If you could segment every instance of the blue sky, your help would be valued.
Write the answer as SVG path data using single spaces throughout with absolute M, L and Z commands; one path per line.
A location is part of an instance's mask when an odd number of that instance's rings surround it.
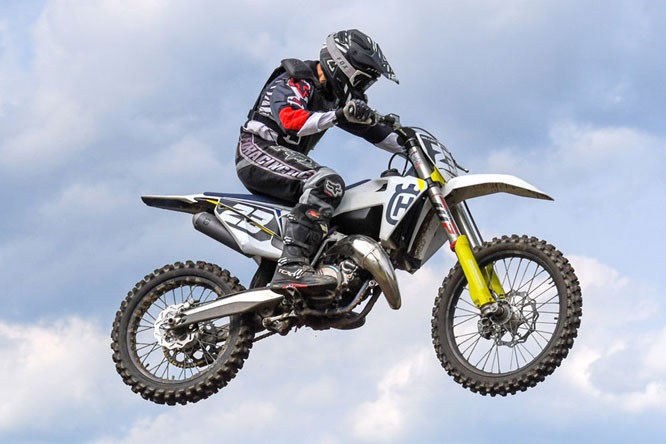
M 233 1 L 76 0 L 0 1 L 0 185 L 3 215 L 0 219 L 0 278 L 3 286 L 0 319 L 0 442 L 174 442 L 208 440 L 328 443 L 365 442 L 482 443 L 497 439 L 516 442 L 637 442 L 660 439 L 666 430 L 666 323 L 660 277 L 663 271 L 666 154 L 665 5 L 647 1 L 454 1 L 308 2 Z M 254 264 L 194 231 L 187 216 L 143 207 L 141 194 L 186 194 L 207 191 L 245 192 L 235 175 L 233 156 L 239 127 L 269 73 L 283 57 L 315 58 L 327 33 L 356 26 L 379 41 L 402 83 L 379 82 L 370 91 L 370 105 L 434 132 L 471 172 L 515 174 L 556 197 L 554 203 L 498 195 L 470 202 L 485 238 L 511 233 L 536 235 L 556 245 L 570 258 L 580 278 L 584 297 L 583 325 L 571 354 L 551 377 L 534 389 L 506 399 L 483 398 L 459 387 L 442 371 L 430 343 L 430 314 L 435 294 L 454 258 L 444 249 L 415 275 L 399 274 L 404 307 L 396 313 L 379 303 L 362 329 L 346 332 L 304 331 L 256 343 L 243 370 L 219 395 L 186 407 L 157 407 L 132 394 L 116 374 L 110 357 L 109 332 L 116 308 L 135 282 L 152 269 L 177 260 L 200 259 L 221 264 L 248 284 Z M 340 171 L 348 183 L 379 175 L 389 158 L 384 152 L 333 128 L 319 144 L 312 157 Z

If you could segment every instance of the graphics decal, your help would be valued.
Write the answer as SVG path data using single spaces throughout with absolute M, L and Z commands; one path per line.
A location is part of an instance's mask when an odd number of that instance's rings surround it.
M 239 149 L 240 155 L 249 162 L 262 168 L 267 169 L 281 176 L 290 178 L 301 179 L 307 179 L 313 175 L 315 171 L 309 170 L 301 170 L 265 152 L 258 146 L 253 143 L 251 138 L 247 140 L 241 139 L 241 143 Z
M 415 184 L 409 184 L 405 186 L 401 184 L 396 187 L 395 192 L 389 201 L 386 213 L 386 219 L 389 224 L 396 225 L 401 219 L 419 194 L 419 190 Z
M 229 228 L 233 230 L 238 230 L 249 235 L 254 238 L 260 240 L 270 239 L 273 236 L 256 224 L 269 228 L 278 228 L 271 226 L 275 220 L 275 214 L 252 206 L 239 203 L 235 203 L 229 207 L 234 209 L 224 209 L 220 206 L 219 216 L 222 221 L 226 223 Z M 249 217 L 255 224 L 251 222 L 242 215 Z
M 457 176 L 457 168 L 452 156 L 444 146 L 436 140 L 434 140 L 422 134 L 418 134 L 418 135 L 430 158 L 437 164 L 438 163 L 444 167 L 439 166 L 440 170 L 442 169 L 448 174 L 449 178 Z

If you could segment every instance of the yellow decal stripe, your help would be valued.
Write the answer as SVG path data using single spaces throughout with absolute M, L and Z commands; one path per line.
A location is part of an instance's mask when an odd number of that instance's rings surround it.
M 431 180 L 434 182 L 438 182 L 442 184 L 445 184 L 445 180 L 436 166 L 434 169 L 431 175 Z
M 260 224 L 254 220 L 250 217 L 240 212 L 233 208 L 221 203 L 221 201 L 217 201 L 206 199 L 206 201 L 214 205 L 222 207 L 229 210 L 242 217 L 256 226 L 263 231 L 270 235 L 274 237 L 280 237 L 276 233 Z

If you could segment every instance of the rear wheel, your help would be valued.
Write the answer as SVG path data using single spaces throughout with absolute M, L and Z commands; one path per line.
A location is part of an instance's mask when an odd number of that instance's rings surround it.
M 137 284 L 122 303 L 113 324 L 112 337 L 113 360 L 124 382 L 144 398 L 159 404 L 184 404 L 201 400 L 215 393 L 234 377 L 247 357 L 252 344 L 253 332 L 245 318 L 238 315 L 205 322 L 181 330 L 170 328 L 170 321 L 182 310 L 198 304 L 221 298 L 244 289 L 228 272 L 215 265 L 202 262 L 187 262 L 168 265 L 156 270 Z
M 510 309 L 511 317 L 500 322 L 481 317 L 479 310 L 472 304 L 466 279 L 459 265 L 455 266 L 444 281 L 435 302 L 432 323 L 432 336 L 437 355 L 443 367 L 456 381 L 472 391 L 485 395 L 501 395 L 514 394 L 535 385 L 551 374 L 567 355 L 577 334 L 582 312 L 582 300 L 578 280 L 569 262 L 553 246 L 534 238 L 514 236 L 493 240 L 476 249 L 474 254 L 482 271 L 491 265 L 499 281 L 504 295 L 498 297 L 498 302 Z

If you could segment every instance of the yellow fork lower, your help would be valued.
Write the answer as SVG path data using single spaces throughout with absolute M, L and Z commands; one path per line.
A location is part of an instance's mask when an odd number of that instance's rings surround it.
M 465 235 L 461 235 L 456 241 L 454 249 L 468 282 L 471 298 L 476 307 L 481 308 L 490 303 L 496 302 L 490 290 L 500 299 L 505 296 L 505 292 L 497 275 L 495 272 L 492 264 L 488 265 L 481 270 L 474 256 L 468 239 Z

